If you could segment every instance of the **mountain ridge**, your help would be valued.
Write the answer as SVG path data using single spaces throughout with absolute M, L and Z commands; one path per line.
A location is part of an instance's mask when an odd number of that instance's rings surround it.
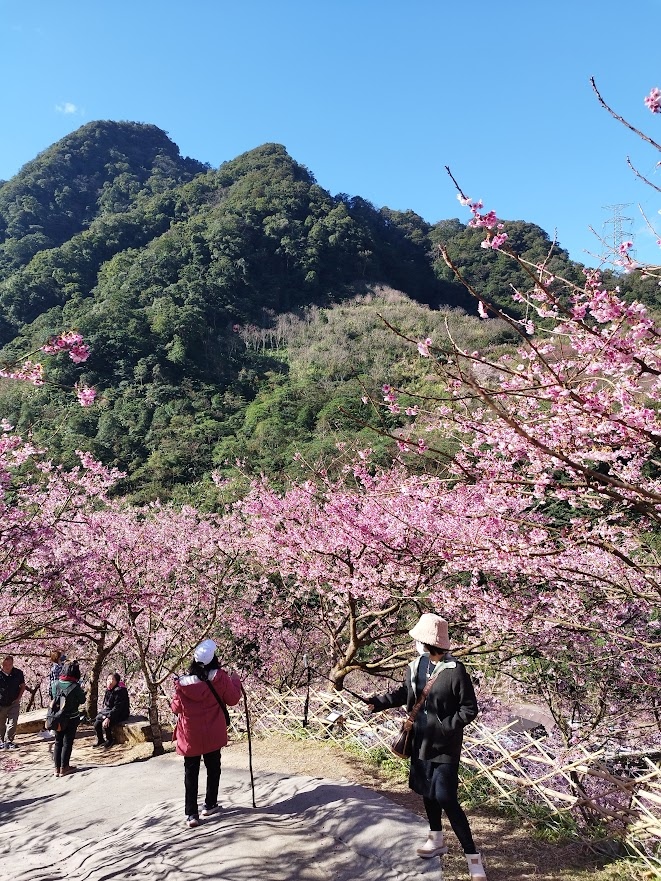
M 243 412 L 262 393 L 274 400 L 304 401 L 305 419 L 286 406 L 291 423 L 264 422 L 262 431 L 280 430 L 329 454 L 328 444 L 317 442 L 333 423 L 345 440 L 352 432 L 344 417 L 328 420 L 333 401 L 351 411 L 350 396 L 361 397 L 361 381 L 375 394 L 392 371 L 412 378 L 416 369 L 397 367 L 403 353 L 395 343 L 378 370 L 371 368 L 325 382 L 319 370 L 311 371 L 323 394 L 308 389 L 305 370 L 294 378 L 288 345 L 251 349 L 251 326 L 268 334 L 287 313 L 304 319 L 308 309 L 333 310 L 386 287 L 410 298 L 403 312 L 420 335 L 438 322 L 429 309 L 473 308 L 473 301 L 440 259 L 436 245 L 442 241 L 470 283 L 495 302 L 509 300 L 509 284 L 526 285 L 529 279 L 504 255 L 479 248 L 479 232 L 454 219 L 431 225 L 414 213 L 375 207 L 359 196 L 332 195 L 278 143 L 263 144 L 214 168 L 184 156 L 163 130 L 145 123 L 90 122 L 39 154 L 0 188 L 0 347 L 0 361 L 12 362 L 64 329 L 75 328 L 83 334 L 93 353 L 82 369 L 66 362 L 50 366 L 53 382 L 69 387 L 79 379 L 98 388 L 100 404 L 86 412 L 74 410 L 57 386 L 10 388 L 0 384 L 0 414 L 48 445 L 56 459 L 71 464 L 74 449 L 86 449 L 129 474 L 124 488 L 144 498 L 169 495 L 174 488 L 199 479 L 230 450 L 240 459 L 242 449 L 225 440 L 271 407 L 252 409 L 248 423 Z M 508 224 L 511 240 L 533 261 L 545 260 L 552 270 L 582 280 L 582 269 L 537 226 L 517 220 Z M 280 472 L 288 456 L 276 438 L 257 457 L 268 471 L 270 445 Z M 366 345 L 376 338 L 371 323 L 361 319 Z M 335 330 L 337 345 L 349 346 L 350 337 Z M 296 328 L 297 353 L 306 349 Z M 500 340 L 500 329 L 481 335 Z M 328 314 L 329 326 L 337 327 L 336 316 Z

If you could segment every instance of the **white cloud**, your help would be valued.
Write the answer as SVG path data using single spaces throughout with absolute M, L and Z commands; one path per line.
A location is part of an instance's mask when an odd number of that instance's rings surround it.
M 55 106 L 55 110 L 60 113 L 67 114 L 75 114 L 79 112 L 79 108 L 74 104 L 70 102 L 64 102 Z

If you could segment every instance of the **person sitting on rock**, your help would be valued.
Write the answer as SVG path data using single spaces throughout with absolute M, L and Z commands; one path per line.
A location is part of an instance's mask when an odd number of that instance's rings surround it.
M 106 682 L 106 689 L 102 706 L 94 722 L 94 726 L 97 737 L 97 743 L 93 746 L 109 748 L 115 744 L 112 735 L 112 726 L 125 721 L 130 715 L 129 697 L 126 685 L 122 682 L 119 672 L 108 675 Z

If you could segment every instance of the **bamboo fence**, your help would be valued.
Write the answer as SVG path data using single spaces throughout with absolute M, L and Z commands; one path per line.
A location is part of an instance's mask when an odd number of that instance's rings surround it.
M 464 796 L 479 804 L 507 805 L 521 814 L 556 822 L 593 847 L 599 839 L 618 843 L 621 853 L 640 861 L 653 878 L 661 878 L 661 764 L 644 755 L 608 755 L 603 750 L 591 752 L 584 746 L 563 751 L 549 739 L 515 729 L 514 722 L 494 730 L 478 720 L 465 731 L 462 756 Z M 343 693 L 314 690 L 307 699 L 305 691 L 264 688 L 250 700 L 251 725 L 255 733 L 277 733 L 320 740 L 360 750 L 373 757 L 380 750 L 389 752 L 389 745 L 398 731 L 405 712 L 370 715 L 363 704 Z M 240 714 L 234 714 L 233 725 L 237 734 L 244 723 Z

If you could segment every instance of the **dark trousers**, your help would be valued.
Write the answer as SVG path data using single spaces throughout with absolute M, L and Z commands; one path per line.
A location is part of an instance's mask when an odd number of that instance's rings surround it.
M 72 750 L 76 732 L 79 722 L 79 718 L 77 715 L 75 718 L 69 719 L 67 724 L 59 731 L 55 733 L 54 756 L 54 763 L 56 768 L 64 768 L 69 767 Z
M 441 819 L 444 810 L 452 828 L 458 839 L 465 853 L 477 853 L 467 818 L 458 801 L 458 765 L 450 764 L 438 764 L 434 770 L 431 789 L 434 798 L 424 798 L 424 804 L 431 831 L 442 831 Z
M 110 725 L 104 729 L 103 726 L 103 722 L 106 717 L 100 714 L 98 714 L 94 722 L 94 727 L 97 737 L 99 743 L 103 741 L 105 736 L 105 740 L 108 744 L 112 742 L 112 726 Z
M 201 756 L 184 757 L 185 795 L 185 812 L 187 816 L 198 814 L 198 783 L 201 757 L 203 758 L 207 773 L 205 805 L 212 808 L 217 802 L 221 770 L 221 760 L 220 749 Z

